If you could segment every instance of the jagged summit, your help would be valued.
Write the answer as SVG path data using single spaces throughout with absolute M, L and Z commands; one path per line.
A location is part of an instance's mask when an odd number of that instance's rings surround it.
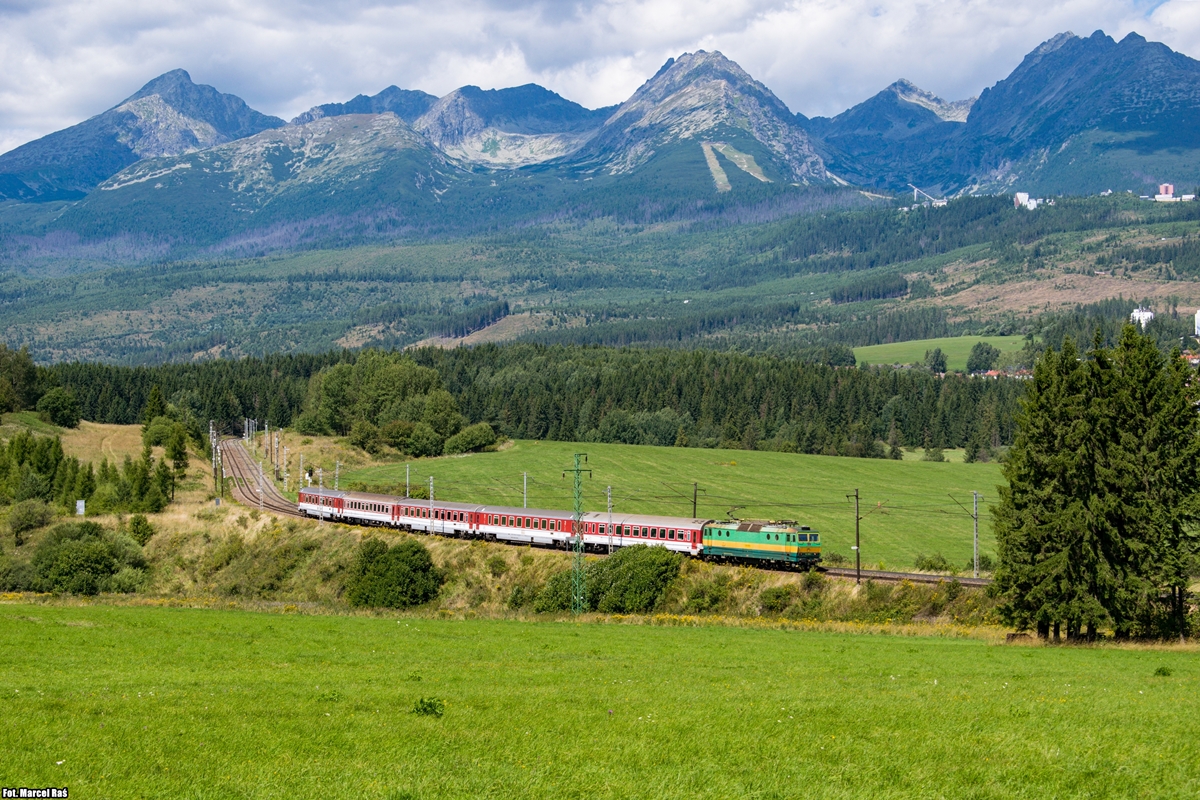
M 284 125 L 284 121 L 251 109 L 240 97 L 221 93 L 211 86 L 194 84 L 186 70 L 176 69 L 156 77 L 120 104 L 84 122 L 26 144 L 0 156 L 0 174 L 13 177 L 4 183 L 3 196 L 19 199 L 44 199 L 79 197 L 122 168 L 145 158 L 183 154 L 248 136 L 260 131 Z
M 437 100 L 414 124 L 414 128 L 451 156 L 469 162 L 509 168 L 538 163 L 572 154 L 601 125 L 612 109 L 590 110 L 536 84 L 497 90 L 485 90 L 475 86 L 462 87 Z
M 947 101 L 931 93 L 921 89 L 906 79 L 900 79 L 886 88 L 902 100 L 922 107 L 931 111 L 944 121 L 953 122 L 965 122 L 977 97 L 956 101 Z
M 719 52 L 696 51 L 670 60 L 626 101 L 618 107 L 586 149 L 586 159 L 604 164 L 613 173 L 628 172 L 649 160 L 658 149 L 671 142 L 700 139 L 737 131 L 754 139 L 779 161 L 786 180 L 797 182 L 827 181 L 825 168 L 808 137 L 783 102 L 767 88 Z
M 356 114 L 377 114 L 391 112 L 410 125 L 423 114 L 437 101 L 437 97 L 422 91 L 401 89 L 393 84 L 372 97 L 361 94 L 344 103 L 329 103 L 316 106 L 293 119 L 291 124 L 304 124 L 320 118 Z

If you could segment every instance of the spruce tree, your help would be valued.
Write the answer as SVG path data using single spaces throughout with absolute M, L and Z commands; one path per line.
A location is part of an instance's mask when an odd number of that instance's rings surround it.
M 150 393 L 142 414 L 143 428 L 145 429 L 155 418 L 166 415 L 166 404 L 164 400 L 162 392 L 158 385 L 154 385 L 151 389 Z
M 184 479 L 189 463 L 187 448 L 186 433 L 182 425 L 176 424 L 173 428 L 165 449 L 165 458 L 171 459 L 173 470 L 170 491 L 170 498 L 174 499 L 176 483 Z
M 1165 358 L 1152 339 L 1128 325 L 1115 349 L 1102 348 L 1100 338 L 1084 360 L 1068 338 L 1059 353 L 1048 349 L 1037 364 L 1018 419 L 1018 432 L 1003 471 L 1005 480 L 994 517 L 1000 563 L 995 575 L 1004 619 L 1020 628 L 1036 627 L 1041 636 L 1066 626 L 1068 638 L 1094 638 L 1098 626 L 1110 624 L 1118 635 L 1186 635 L 1187 576 L 1198 551 L 1195 528 L 1200 519 L 1200 416 L 1197 412 L 1196 376 L 1175 353 Z M 1172 600 L 1166 606 L 1158 599 L 1166 592 Z

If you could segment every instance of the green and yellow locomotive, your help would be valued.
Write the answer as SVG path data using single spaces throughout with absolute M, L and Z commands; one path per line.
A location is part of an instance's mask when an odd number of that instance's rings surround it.
M 807 526 L 799 526 L 793 521 L 764 521 L 733 520 L 725 522 L 711 522 L 703 527 L 702 552 L 704 558 L 720 561 L 751 563 L 756 565 L 779 564 L 803 570 L 814 568 L 821 561 L 819 532 Z

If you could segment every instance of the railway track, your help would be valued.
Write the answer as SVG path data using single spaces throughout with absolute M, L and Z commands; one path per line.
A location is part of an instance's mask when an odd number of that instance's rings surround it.
M 279 514 L 294 517 L 304 517 L 297 511 L 295 503 L 287 498 L 277 489 L 272 481 L 264 480 L 260 490 L 259 481 L 259 466 L 245 450 L 239 439 L 226 439 L 221 444 L 221 451 L 225 468 L 232 481 L 231 493 L 236 501 L 252 508 L 260 508 Z
M 874 581 L 895 582 L 908 581 L 916 583 L 928 583 L 933 584 L 955 580 L 962 586 L 985 587 L 991 583 L 991 579 L 983 578 L 961 577 L 923 573 L 909 573 L 863 569 L 861 573 L 862 578 Z M 858 574 L 855 569 L 839 568 L 817 568 L 827 575 L 846 578 L 855 578 Z
M 221 446 L 226 469 L 233 482 L 231 492 L 235 500 L 251 508 L 260 508 L 259 467 L 243 446 L 239 439 L 231 438 L 223 441 Z M 893 582 L 906 581 L 933 584 L 944 581 L 957 580 L 962 586 L 985 587 L 991 583 L 991 579 L 958 577 L 941 575 L 872 570 L 861 570 L 861 576 L 872 581 Z M 277 489 L 272 481 L 263 481 L 261 507 L 274 513 L 292 517 L 307 518 L 297 511 L 295 503 L 287 498 Z M 855 578 L 858 573 L 853 569 L 828 567 L 818 569 L 826 575 L 843 578 Z

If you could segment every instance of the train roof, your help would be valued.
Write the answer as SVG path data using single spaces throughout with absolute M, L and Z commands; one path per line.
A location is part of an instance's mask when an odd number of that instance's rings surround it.
M 380 497 L 399 505 L 428 508 L 431 502 L 427 499 L 377 495 L 368 495 L 364 494 L 363 497 Z M 431 504 L 434 508 L 464 511 L 477 511 L 483 507 L 476 503 L 463 503 L 435 500 Z
M 770 531 L 775 532 L 796 532 L 800 531 L 813 532 L 820 532 L 807 525 L 801 525 L 794 521 L 783 520 L 779 521 L 749 520 L 726 520 L 713 523 L 721 527 L 746 532 Z
M 310 487 L 302 487 L 299 491 L 305 494 L 327 497 L 340 498 L 346 497 L 350 493 L 326 488 Z
M 584 519 L 589 522 L 608 523 L 610 519 L 613 524 L 641 526 L 648 526 L 685 527 L 699 528 L 712 521 L 711 519 L 693 518 L 685 518 L 657 515 L 619 513 L 614 511 L 611 515 L 607 512 L 588 512 L 584 514 Z
M 512 507 L 493 505 L 477 507 L 480 512 L 519 516 L 569 519 L 573 518 L 573 513 L 569 511 L 520 507 Z

